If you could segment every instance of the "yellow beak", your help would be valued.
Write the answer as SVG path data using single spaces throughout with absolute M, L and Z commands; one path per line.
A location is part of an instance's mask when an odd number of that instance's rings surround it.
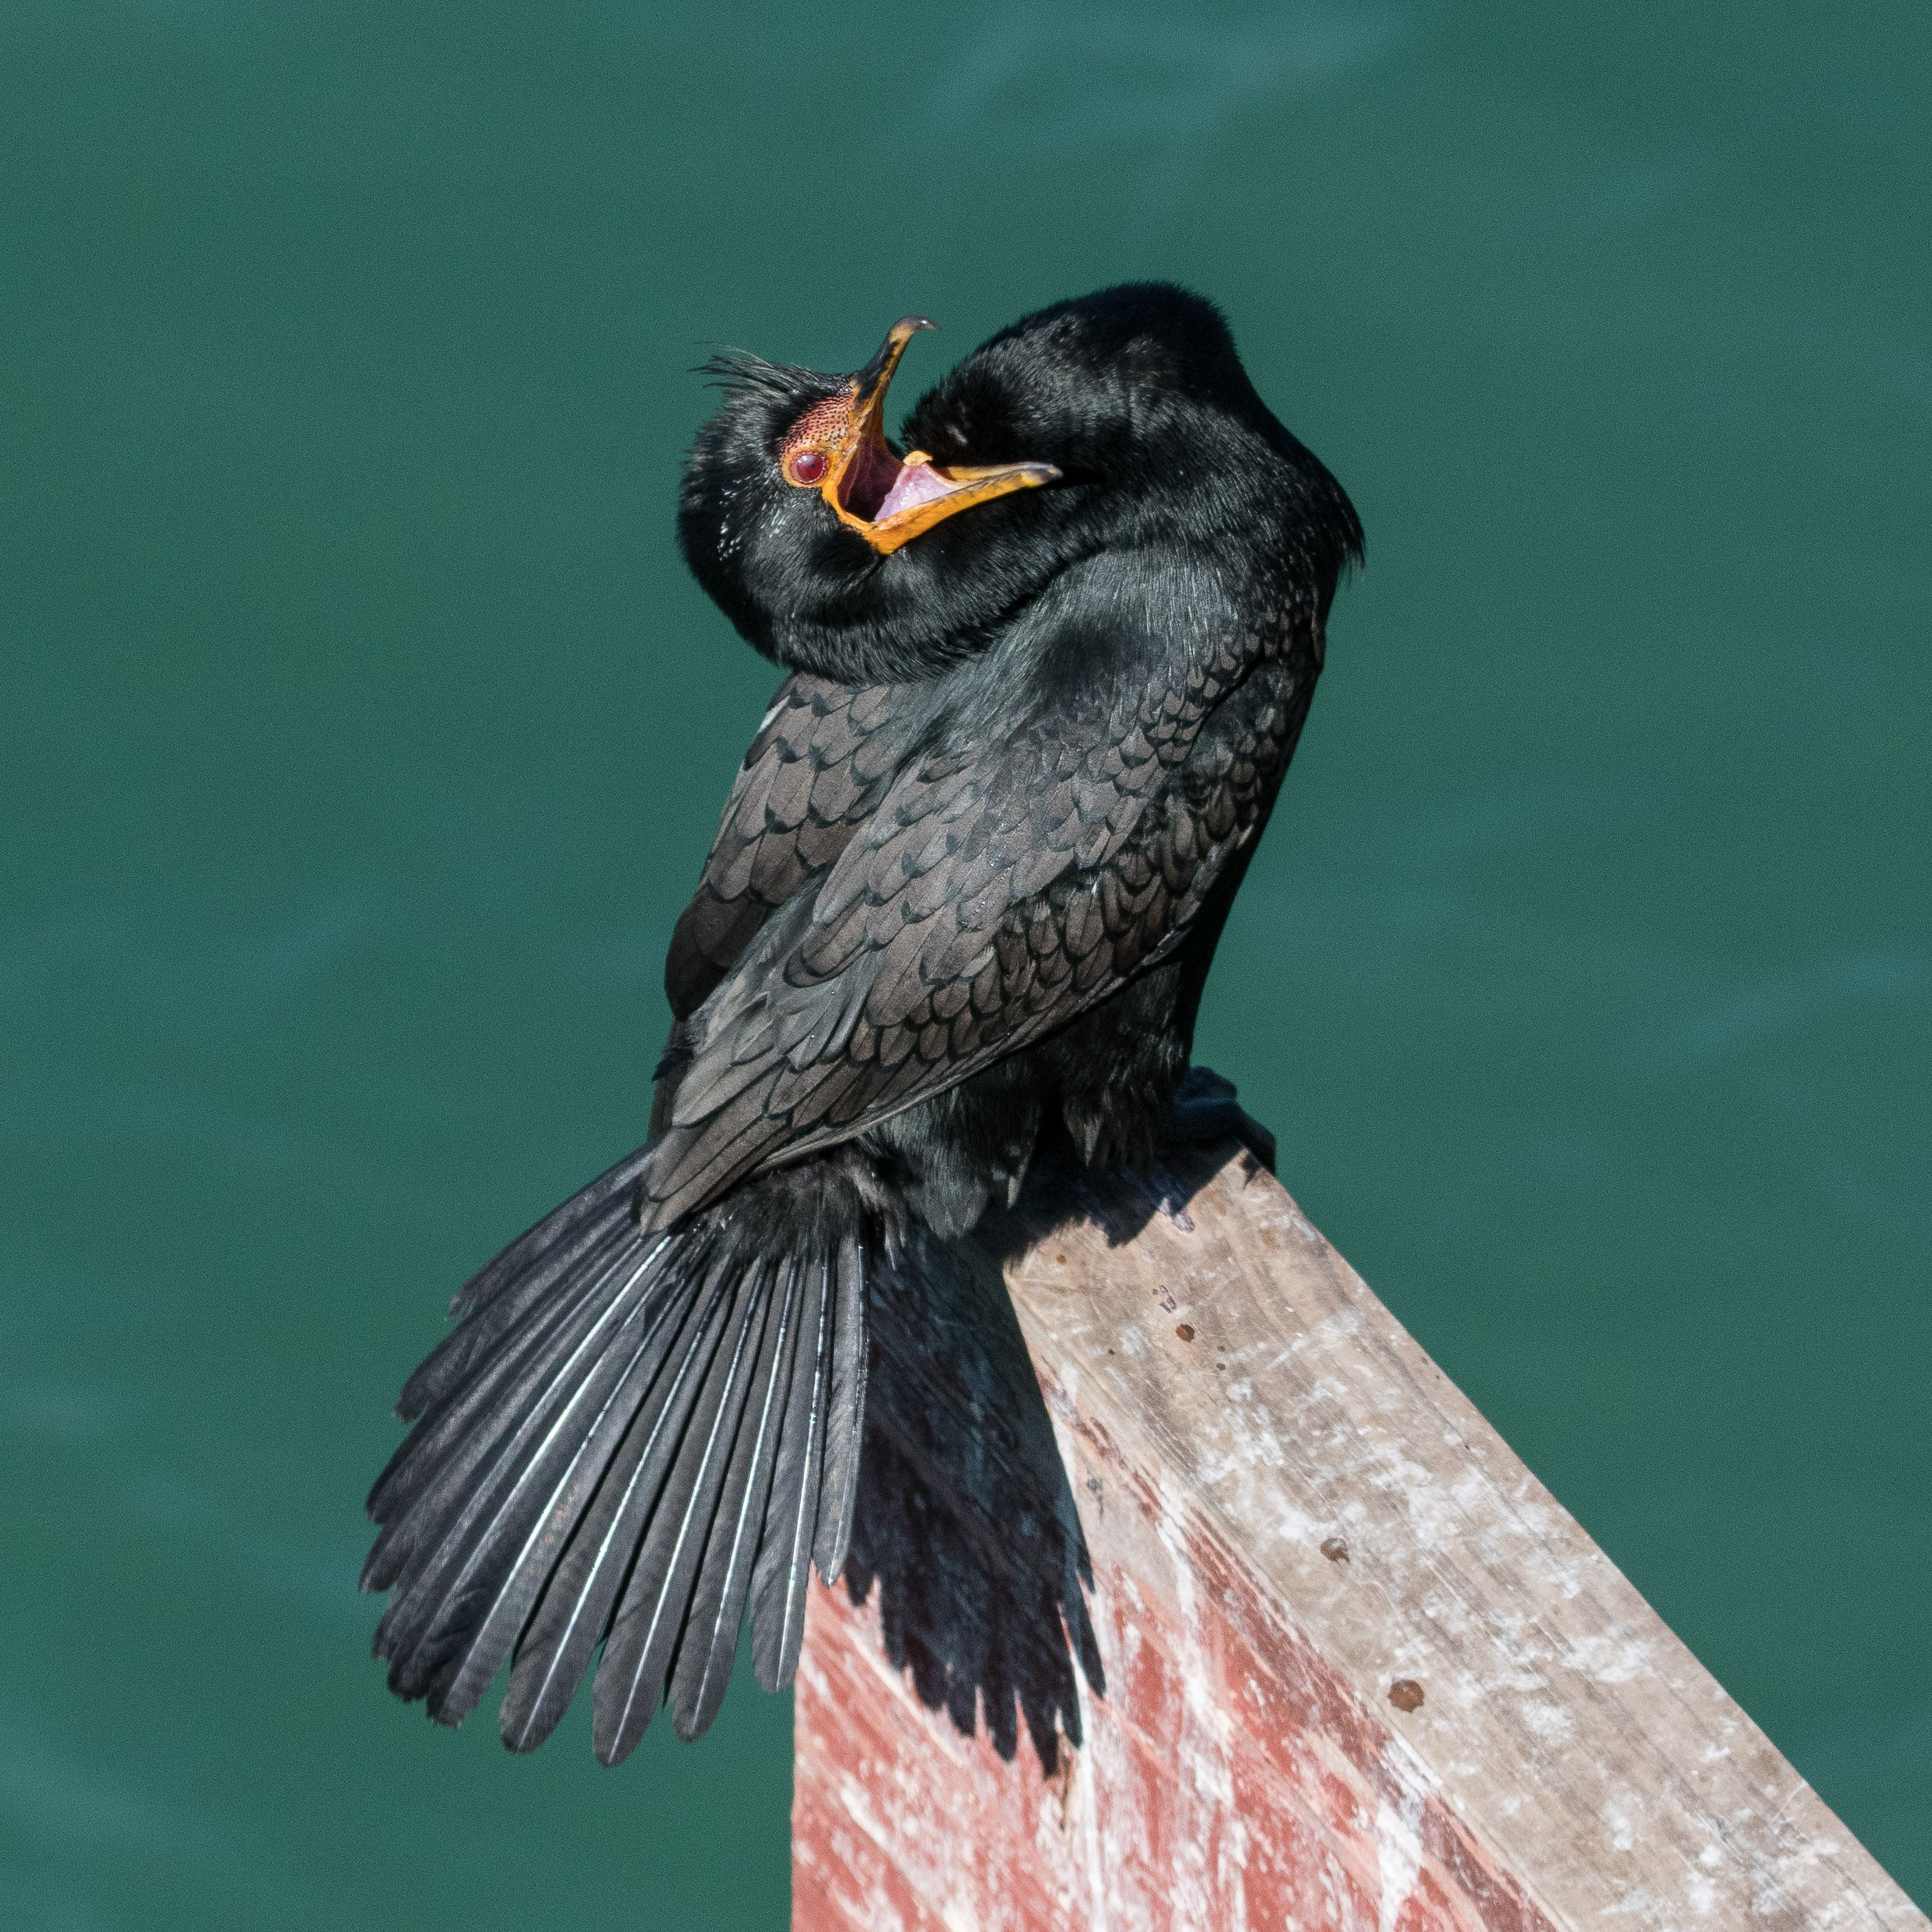
M 901 460 L 887 446 L 884 430 L 884 404 L 892 377 L 913 334 L 935 325 L 914 316 L 894 324 L 878 352 L 852 380 L 845 419 L 826 444 L 831 462 L 820 488 L 822 496 L 840 520 L 884 556 L 958 512 L 1013 492 L 1054 481 L 1062 473 L 1053 465 L 1034 462 L 980 466 L 935 465 L 926 452 L 915 450 Z

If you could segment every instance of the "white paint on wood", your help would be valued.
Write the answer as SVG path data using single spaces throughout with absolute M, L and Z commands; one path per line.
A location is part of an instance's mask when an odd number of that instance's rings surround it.
M 1200 1802 L 1226 1799 L 1226 1764 L 1206 1660 L 1186 1648 L 1198 1610 L 1184 1520 L 1197 1510 L 1262 1579 L 1286 1616 L 1396 1728 L 1403 1760 L 1400 1801 L 1383 1800 L 1373 1826 L 1385 1932 L 1391 1932 L 1422 1863 L 1414 1827 L 1425 1792 L 1438 1792 L 1558 1924 L 1610 1932 L 1673 1932 L 1685 1926 L 1926 1932 L 1928 1922 L 1252 1157 L 1222 1148 L 1211 1158 L 1178 1151 L 1147 1190 L 1162 1206 L 1122 1243 L 1119 1202 L 1083 1190 L 1097 1219 L 1064 1224 L 1009 1260 L 1004 1271 L 1072 1473 L 1096 1433 L 1157 1486 L 1160 1553 L 1136 1578 L 1178 1610 L 1186 1694 L 1180 1751 Z M 1090 1544 L 1108 1540 L 1094 1498 L 1077 1472 L 1072 1486 Z M 1390 1713 L 1388 1690 L 1400 1678 L 1422 1684 L 1426 1701 L 1412 1714 Z M 1112 1848 L 1095 1842 L 1086 1861 L 1097 1875 Z M 1321 1553 L 1334 1537 L 1346 1542 L 1346 1561 Z M 1239 1862 L 1238 1835 L 1219 1855 Z M 1106 1658 L 1110 1682 L 1127 1660 Z

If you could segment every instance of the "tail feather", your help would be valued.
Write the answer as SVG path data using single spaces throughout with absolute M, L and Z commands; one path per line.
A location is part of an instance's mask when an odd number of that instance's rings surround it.
M 634 1283 L 638 1256 L 634 1246 L 619 1248 L 534 1311 L 530 1319 L 477 1365 L 470 1383 L 458 1386 L 413 1431 L 371 1493 L 369 1511 L 385 1528 L 366 1565 L 364 1587 L 412 1588 L 424 1565 L 461 1520 L 463 1509 L 542 1405 L 555 1399 L 571 1364 L 583 1360 L 586 1336 L 607 1330 L 626 1283 Z
M 640 1394 L 646 1400 L 669 1358 L 695 1336 L 700 1346 L 711 1310 L 700 1304 L 697 1282 L 689 1282 L 625 1326 L 644 1331 L 614 1337 L 595 1371 L 586 1376 L 570 1400 L 547 1420 L 539 1446 L 519 1468 L 514 1452 L 502 1459 L 508 1468 L 492 1490 L 496 1509 L 472 1532 L 462 1570 L 437 1593 L 442 1601 L 424 1636 L 422 1651 L 435 1664 L 427 1687 L 433 1714 L 445 1722 L 459 1722 L 475 1705 L 512 1649 L 561 1551 L 622 1442 Z
M 670 1697 L 680 1734 L 688 1738 L 702 1733 L 716 1715 L 728 1683 L 774 1469 L 788 1372 L 796 1361 L 796 1263 L 789 1258 L 782 1268 L 782 1286 L 765 1298 L 763 1336 L 744 1415 L 738 1429 L 718 1509 L 712 1523 L 673 1671 Z
M 634 1156 L 512 1244 L 464 1291 L 464 1323 L 410 1379 L 417 1426 L 374 1488 L 370 1512 L 382 1528 L 364 1571 L 364 1587 L 394 1591 L 375 1640 L 394 1689 L 451 1724 L 468 1714 L 506 1660 L 514 1658 L 502 1724 L 512 1749 L 532 1748 L 558 1722 L 602 1643 L 592 1703 L 597 1754 L 614 1762 L 634 1748 L 661 1702 L 670 1701 L 680 1736 L 700 1733 L 719 1708 L 748 1601 L 758 1676 L 772 1688 L 790 1681 L 797 1664 L 808 1565 L 836 1576 L 850 1534 L 865 1382 L 866 1231 L 880 1207 L 876 1189 L 861 1193 L 829 1162 L 754 1182 L 662 1234 L 640 1229 L 632 1201 L 640 1162 Z
M 792 1680 L 802 1642 L 806 1595 L 817 1516 L 824 1458 L 824 1426 L 832 1376 L 832 1352 L 836 1316 L 833 1262 L 826 1257 L 804 1268 L 794 1354 L 775 1470 L 752 1582 L 753 1660 L 758 1681 L 769 1691 Z
M 423 1415 L 373 1487 L 367 1504 L 371 1517 L 391 1526 L 372 1552 L 364 1586 L 385 1589 L 394 1583 L 400 1567 L 389 1552 L 396 1532 L 423 1520 L 412 1508 L 430 1484 L 448 1485 L 462 1468 L 472 1468 L 526 1408 L 532 1378 L 553 1372 L 558 1350 L 571 1346 L 596 1316 L 609 1272 L 634 1257 L 634 1242 L 616 1238 L 588 1258 L 580 1278 L 550 1299 L 473 1366 L 469 1379 L 452 1386 Z M 524 1400 L 518 1400 L 518 1384 L 524 1385 Z
M 651 1403 L 634 1405 L 625 1439 L 610 1461 L 600 1486 L 543 1586 L 542 1599 L 520 1640 L 501 1720 L 505 1742 L 514 1750 L 528 1750 L 544 1740 L 561 1718 L 608 1626 L 612 1611 L 676 1460 L 718 1340 L 723 1290 L 714 1275 L 697 1331 L 668 1370 L 670 1378 Z
M 605 1304 L 580 1334 L 567 1329 L 529 1373 L 534 1391 L 483 1430 L 490 1440 L 481 1457 L 459 1452 L 449 1480 L 426 1490 L 417 1510 L 432 1526 L 400 1576 L 377 1640 L 392 1660 L 391 1683 L 401 1696 L 428 1696 L 433 1716 L 460 1722 L 514 1639 L 496 1625 L 495 1602 L 542 1552 L 532 1541 L 547 1520 L 556 1536 L 566 1532 L 622 1430 L 611 1400 L 635 1366 L 652 1367 L 686 1329 L 690 1294 L 681 1271 L 673 1271 L 670 1295 L 646 1293 L 652 1254 L 646 1252 L 622 1274 L 607 1276 Z M 464 1697 L 480 1643 L 497 1651 L 473 1694 Z
M 462 1318 L 478 1312 L 508 1286 L 524 1285 L 535 1274 L 545 1256 L 552 1253 L 574 1232 L 593 1218 L 600 1221 L 612 1205 L 627 1206 L 650 1150 L 642 1148 L 626 1156 L 533 1225 L 469 1280 L 453 1298 L 450 1312 Z
M 693 1599 L 698 1592 L 711 1526 L 719 1508 L 739 1426 L 747 1403 L 765 1308 L 764 1269 L 760 1266 L 739 1280 L 727 1326 L 686 1433 L 687 1450 L 674 1466 L 610 1625 L 592 1695 L 593 1746 L 601 1762 L 614 1765 L 633 1750 L 665 1695 Z
M 581 1283 L 593 1277 L 601 1259 L 621 1254 L 631 1246 L 637 1232 L 626 1203 L 612 1203 L 594 1220 L 573 1231 L 571 1238 L 540 1253 L 528 1280 L 506 1286 L 461 1324 L 422 1365 L 404 1386 L 396 1411 L 404 1420 L 417 1421 L 466 1387 L 477 1364 L 494 1355 L 502 1339 L 521 1333 L 532 1310 L 551 1305 L 553 1290 L 565 1280 Z
M 868 1363 L 866 1339 L 866 1256 L 861 1240 L 848 1232 L 838 1246 L 836 1273 L 837 1300 L 832 1339 L 832 1374 L 826 1435 L 825 1462 L 813 1558 L 827 1582 L 836 1580 L 843 1565 L 850 1536 L 857 1488 L 863 1406 Z
M 564 1271 L 576 1272 L 575 1264 L 590 1245 L 634 1229 L 633 1192 L 644 1165 L 645 1150 L 639 1150 L 614 1166 L 535 1225 L 465 1283 L 452 1300 L 449 1312 L 464 1324 L 422 1363 L 406 1384 L 397 1407 L 404 1420 L 412 1420 L 461 1378 L 465 1371 Z M 506 1306 L 496 1306 L 511 1289 L 516 1292 Z

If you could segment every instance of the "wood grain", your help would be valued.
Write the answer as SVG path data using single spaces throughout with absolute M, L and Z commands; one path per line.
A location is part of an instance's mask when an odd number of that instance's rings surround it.
M 914 1499 L 901 1470 L 902 1556 L 813 1603 L 797 1702 L 794 1928 L 1925 1928 L 1928 1923 L 1242 1147 L 1169 1149 L 1153 1170 L 1094 1181 L 1052 1167 L 1035 1176 L 1016 1214 L 989 1231 L 1064 1469 L 1026 1478 L 1066 1519 L 1046 1560 L 1082 1579 L 1059 1598 L 1062 1654 L 1094 1653 L 1073 1696 L 1034 1700 L 1027 1750 L 994 1720 L 1007 1684 L 944 1663 L 973 1646 L 922 1636 L 903 1582 L 933 1514 L 996 1508 L 940 1469 Z M 949 1429 L 1031 1391 L 928 1364 L 914 1406 L 933 1423 L 900 1460 L 942 1458 Z M 920 1589 L 928 1605 L 974 1589 L 970 1538 L 951 1535 Z M 960 1416 L 938 1414 L 958 1388 Z

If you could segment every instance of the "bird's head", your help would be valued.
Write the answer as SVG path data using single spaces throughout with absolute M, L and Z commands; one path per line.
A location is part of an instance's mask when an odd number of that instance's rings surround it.
M 929 675 L 977 650 L 1070 565 L 1106 550 L 1180 544 L 1272 574 L 1304 569 L 1323 612 L 1343 562 L 1360 555 L 1360 530 L 1340 486 L 1267 410 L 1242 368 L 1224 320 L 1213 305 L 1168 284 L 1130 284 L 1039 311 L 990 338 L 923 397 L 904 422 L 903 447 L 884 434 L 886 388 L 922 317 L 896 322 L 876 356 L 854 375 L 827 375 L 734 354 L 707 365 L 727 393 L 688 457 L 680 509 L 680 540 L 692 571 L 750 643 L 788 666 L 856 682 Z

